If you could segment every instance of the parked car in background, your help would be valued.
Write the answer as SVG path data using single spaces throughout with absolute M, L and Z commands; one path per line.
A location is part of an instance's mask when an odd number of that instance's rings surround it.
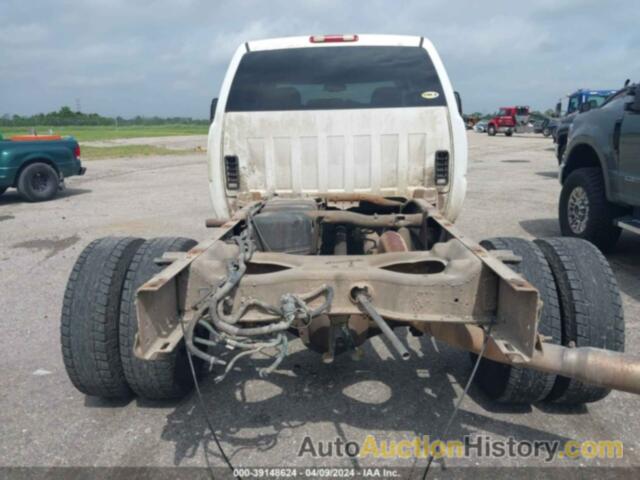
M 640 235 L 640 84 L 635 84 L 620 90 L 600 107 L 577 116 L 570 129 L 566 152 L 560 167 L 560 178 L 562 189 L 559 205 L 560 224 L 563 235 L 587 239 L 604 251 L 612 249 L 624 229 Z
M 83 175 L 86 169 L 81 164 L 79 143 L 72 137 L 62 137 L 54 135 L 41 136 L 35 135 L 14 136 L 6 141 L 0 134 L 0 196 L 9 188 L 17 188 L 20 194 L 26 199 L 32 202 L 51 200 L 63 186 L 65 178 L 76 175 Z
M 559 119 L 557 118 L 550 118 L 548 123 L 546 127 L 546 132 L 549 134 L 547 135 L 543 129 L 543 132 L 542 132 L 544 136 L 550 136 L 554 138 L 555 138 L 557 130 L 559 123 Z
M 552 125 L 555 130 L 556 121 L 552 118 L 546 117 L 535 121 L 533 125 L 533 129 L 534 133 L 542 134 L 543 136 L 548 137 L 552 134 Z
M 560 162 L 566 147 L 570 126 L 578 113 L 586 109 L 592 109 L 601 106 L 617 90 L 598 90 L 580 89 L 567 96 L 566 109 L 563 109 L 563 101 L 558 102 L 556 106 L 557 123 L 554 133 L 554 141 L 556 144 L 556 153 L 558 161 Z
M 482 120 L 482 121 L 477 122 L 475 126 L 474 127 L 474 131 L 482 133 L 486 132 L 487 125 L 487 121 Z

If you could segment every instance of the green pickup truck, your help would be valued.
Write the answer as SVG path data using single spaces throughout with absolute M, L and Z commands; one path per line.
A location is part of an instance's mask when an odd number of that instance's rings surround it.
M 9 139 L 4 139 L 0 133 L 0 196 L 9 188 L 16 187 L 23 197 L 32 202 L 51 200 L 64 185 L 64 179 L 71 176 L 84 174 L 86 169 L 81 165 L 79 143 L 72 137 L 46 136 L 14 136 Z

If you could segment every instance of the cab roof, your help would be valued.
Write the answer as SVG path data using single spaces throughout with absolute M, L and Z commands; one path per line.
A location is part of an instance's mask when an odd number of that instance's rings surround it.
M 424 46 L 427 42 L 431 47 L 431 43 L 423 37 L 418 36 L 396 35 L 364 34 L 336 34 L 324 35 L 323 34 L 306 36 L 284 37 L 251 41 L 245 44 L 247 50 L 252 51 L 271 50 L 293 48 L 299 48 L 353 46 Z
M 614 89 L 579 89 L 567 96 L 573 96 L 578 94 L 601 95 L 609 95 L 614 93 L 618 90 Z

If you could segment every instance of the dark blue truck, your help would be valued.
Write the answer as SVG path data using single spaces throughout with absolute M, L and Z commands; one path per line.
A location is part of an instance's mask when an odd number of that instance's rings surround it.
M 566 148 L 570 125 L 572 124 L 577 114 L 582 110 L 586 108 L 596 108 L 603 104 L 607 98 L 616 93 L 616 90 L 608 89 L 603 90 L 579 89 L 567 96 L 567 102 L 565 111 L 563 112 L 562 101 L 558 102 L 556 106 L 556 116 L 559 117 L 555 122 L 551 131 L 556 147 L 556 153 L 559 163 L 561 160 Z

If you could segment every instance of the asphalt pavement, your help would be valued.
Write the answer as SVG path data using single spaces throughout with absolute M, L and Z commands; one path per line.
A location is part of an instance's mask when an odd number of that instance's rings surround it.
M 202 240 L 212 233 L 204 227 L 204 219 L 210 215 L 205 154 L 87 162 L 87 176 L 69 178 L 66 190 L 56 200 L 39 204 L 27 204 L 13 190 L 0 197 L 0 346 L 0 466 L 53 467 L 121 466 L 190 467 L 206 465 L 203 449 L 206 444 L 212 464 L 223 465 L 193 395 L 179 402 L 112 402 L 86 397 L 73 388 L 63 368 L 59 340 L 59 317 L 66 280 L 80 251 L 95 238 L 108 235 L 154 236 L 179 235 Z M 323 365 L 318 355 L 304 349 L 299 341 L 292 342 L 292 352 L 275 374 L 260 380 L 253 366 L 244 362 L 219 385 L 210 376 L 202 385 L 204 398 L 220 438 L 233 463 L 243 467 L 409 467 L 413 460 L 339 457 L 314 458 L 299 454 L 307 436 L 314 442 L 363 442 L 369 434 L 385 440 L 409 439 L 426 434 L 439 437 L 471 370 L 467 354 L 431 340 L 408 336 L 411 360 L 398 362 L 387 344 L 379 338 L 367 344 L 360 362 L 343 355 L 332 365 Z M 557 201 L 560 188 L 552 142 L 540 136 L 490 137 L 470 131 L 469 192 L 457 227 L 477 240 L 495 236 L 522 236 L 528 238 L 559 235 Z M 447 461 L 453 467 L 532 466 L 640 466 L 640 400 L 629 394 L 614 392 L 604 400 L 578 409 L 537 405 L 530 407 L 505 407 L 492 403 L 472 386 L 446 439 L 456 439 L 468 435 L 520 440 L 621 440 L 624 444 L 624 458 L 615 460 L 593 459 L 545 461 L 541 458 L 489 458 L 477 456 Z M 608 256 L 622 291 L 626 320 L 626 351 L 640 355 L 640 239 L 624 233 L 616 253 Z

